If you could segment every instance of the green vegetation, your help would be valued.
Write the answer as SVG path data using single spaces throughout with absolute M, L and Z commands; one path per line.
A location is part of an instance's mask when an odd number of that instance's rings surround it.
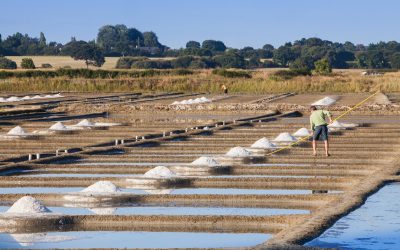
M 212 69 L 212 74 L 230 78 L 251 78 L 251 74 L 247 72 L 243 71 L 237 71 L 222 69 L 214 69 L 213 71 Z
M 84 41 L 72 41 L 65 46 L 70 56 L 76 60 L 81 60 L 85 61 L 86 66 L 92 65 L 97 67 L 101 67 L 105 62 L 105 60 L 104 56 L 102 52 L 93 41 L 88 43 Z
M 32 59 L 30 58 L 23 58 L 21 62 L 21 68 L 26 69 L 34 69 L 36 68 Z
M 313 73 L 317 74 L 326 75 L 332 73 L 332 68 L 329 62 L 326 58 L 319 60 L 314 63 L 315 67 Z
M 15 69 L 17 68 L 17 64 L 13 61 L 9 59 L 4 57 L 0 57 L 0 69 Z

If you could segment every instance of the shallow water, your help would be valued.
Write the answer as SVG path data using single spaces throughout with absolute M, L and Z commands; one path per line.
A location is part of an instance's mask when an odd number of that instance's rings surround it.
M 258 208 L 242 208 L 220 207 L 180 207 L 172 206 L 168 207 L 150 206 L 132 206 L 128 207 L 106 207 L 96 208 L 74 207 L 48 207 L 52 212 L 73 215 L 109 214 L 120 215 L 225 215 L 258 216 L 276 215 L 297 214 L 309 214 L 310 210 L 292 209 L 280 209 Z M 0 213 L 6 212 L 9 208 L 9 206 L 0 206 Z
M 352 212 L 338 221 L 329 229 L 316 239 L 306 244 L 307 246 L 330 247 L 335 247 L 343 249 L 400 249 L 400 183 L 394 183 L 385 186 L 375 194 L 368 198 L 365 204 L 358 209 Z
M 41 234 L 0 234 L 0 247 L 5 248 L 99 248 L 187 248 L 191 247 L 198 248 L 223 247 L 241 247 L 252 246 L 263 242 L 270 238 L 268 234 L 246 233 L 239 234 L 235 233 L 198 233 L 176 232 L 132 232 L 94 231 L 88 231 L 86 232 L 53 232 Z

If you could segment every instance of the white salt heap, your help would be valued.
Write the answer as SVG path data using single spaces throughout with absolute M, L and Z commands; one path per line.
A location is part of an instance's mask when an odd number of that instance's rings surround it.
M 251 152 L 242 147 L 238 146 L 238 147 L 231 148 L 226 154 L 227 156 L 234 157 L 243 157 L 250 156 L 251 154 Z
M 39 95 L 36 95 L 31 98 L 32 99 L 42 99 L 43 97 Z
M 86 188 L 79 192 L 88 193 L 113 193 L 120 192 L 120 189 L 110 181 L 99 181 Z
M 211 157 L 202 156 L 200 157 L 191 163 L 191 165 L 208 166 L 216 166 L 220 164 L 217 161 Z
M 22 100 L 29 100 L 32 98 L 29 96 L 25 96 L 20 99 Z
M 87 127 L 91 127 L 95 126 L 95 123 L 90 122 L 88 119 L 84 119 L 82 120 L 74 126 Z
M 302 137 L 309 136 L 310 134 L 310 133 L 308 129 L 303 127 L 304 128 L 301 128 L 294 133 L 293 136 L 298 137 Z
M 6 102 L 6 99 L 2 97 L 0 97 L 0 102 Z
M 65 125 L 60 122 L 58 122 L 56 123 L 49 128 L 49 130 L 60 131 L 64 131 L 69 130 Z
M 30 196 L 24 196 L 14 203 L 6 212 L 6 213 L 10 213 L 15 214 L 13 213 L 20 214 L 30 214 L 47 213 L 51 212 L 49 209 L 42 205 L 39 201 L 34 198 Z
M 330 128 L 351 128 L 359 126 L 357 125 L 359 124 L 349 123 L 341 123 L 336 120 L 327 126 Z
M 146 172 L 143 176 L 149 178 L 169 178 L 176 177 L 177 175 L 177 174 L 166 167 L 164 166 L 158 166 Z
M 25 130 L 21 127 L 19 126 L 17 126 L 15 127 L 8 132 L 7 135 L 18 136 L 26 135 L 27 134 Z
M 313 103 L 312 104 L 312 105 L 321 106 L 328 106 L 333 104 L 336 103 L 336 100 L 330 97 L 324 97 L 324 98 L 317 101 Z
M 178 104 L 184 105 L 197 104 L 210 102 L 213 101 L 209 99 L 203 96 L 204 97 L 193 99 L 183 100 L 179 102 L 180 101 L 175 101 L 171 104 L 174 105 L 180 105 Z
M 21 100 L 19 97 L 13 96 L 8 98 L 5 100 L 8 102 L 17 102 Z
M 266 137 L 264 137 L 258 140 L 250 146 L 253 148 L 274 148 L 278 146 L 268 140 Z
M 289 133 L 285 132 L 284 133 L 280 133 L 274 140 L 274 141 L 281 142 L 292 142 L 297 141 L 297 139 Z
M 102 215 L 111 215 L 115 213 L 117 209 L 118 208 L 112 207 L 106 207 L 104 208 L 91 208 L 87 209 L 89 210 L 95 214 Z

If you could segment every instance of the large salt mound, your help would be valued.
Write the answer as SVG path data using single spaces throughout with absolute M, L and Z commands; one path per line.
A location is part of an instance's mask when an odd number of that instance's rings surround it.
M 238 146 L 240 147 L 235 147 L 230 149 L 226 154 L 227 156 L 234 157 L 243 157 L 250 156 L 251 154 L 251 152 L 247 150 L 242 147 Z
M 292 142 L 297 141 L 297 139 L 289 133 L 285 132 L 284 133 L 280 133 L 274 140 L 274 141 L 281 142 Z
M 177 174 L 166 167 L 162 166 L 158 166 L 146 172 L 143 176 L 149 178 L 169 178 L 176 177 L 177 175 Z
M 336 103 L 336 100 L 330 97 L 324 97 L 324 98 L 317 101 L 313 103 L 312 104 L 312 105 L 321 106 L 328 106 L 333 104 Z
M 17 102 L 21 100 L 19 97 L 13 96 L 8 98 L 7 97 L 6 101 L 11 102 Z
M 49 209 L 42 205 L 39 201 L 34 198 L 30 196 L 24 196 L 14 203 L 6 212 L 7 213 L 29 214 L 36 213 L 46 213 L 51 212 Z
M 17 126 L 15 127 L 8 132 L 7 135 L 11 135 L 16 136 L 26 135 L 27 134 L 25 130 L 21 127 L 19 126 Z
M 90 122 L 88 119 L 85 119 L 81 120 L 78 124 L 77 122 L 76 126 L 85 127 L 91 127 L 95 126 L 95 123 Z
M 56 123 L 49 128 L 49 130 L 60 131 L 64 131 L 69 130 L 65 125 L 60 122 L 58 122 Z
M 211 157 L 202 156 L 200 157 L 191 163 L 191 165 L 210 166 L 215 166 L 220 164 L 217 161 Z
M 273 148 L 277 147 L 274 143 L 270 142 L 267 138 L 264 137 L 258 140 L 250 146 L 253 148 Z
M 110 181 L 98 181 L 90 186 L 80 191 L 80 192 L 87 193 L 113 193 L 120 192 L 120 189 Z
M 303 128 L 305 127 L 301 128 L 294 133 L 293 136 L 298 137 L 302 137 L 309 136 L 310 134 L 310 133 L 307 128 Z

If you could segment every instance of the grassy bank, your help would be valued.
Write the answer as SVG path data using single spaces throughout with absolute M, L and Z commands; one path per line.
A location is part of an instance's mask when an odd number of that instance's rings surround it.
M 359 71 L 351 71 L 337 72 L 331 76 L 300 76 L 287 80 L 272 80 L 271 75 L 275 72 L 271 70 L 250 71 L 251 78 L 242 78 L 244 77 L 233 78 L 212 74 L 211 70 L 195 71 L 189 75 L 183 75 L 178 73 L 139 75 L 133 77 L 130 75 L 123 75 L 112 78 L 91 78 L 60 76 L 52 77 L 9 77 L 4 79 L 0 79 L 0 91 L 7 92 L 46 91 L 98 92 L 151 91 L 173 91 L 196 92 L 208 92 L 215 93 L 220 92 L 220 85 L 225 84 L 231 93 L 267 93 L 290 92 L 306 93 L 327 92 L 345 93 L 358 92 L 368 92 L 378 90 L 386 92 L 400 92 L 400 72 L 387 73 L 382 76 L 362 76 Z

